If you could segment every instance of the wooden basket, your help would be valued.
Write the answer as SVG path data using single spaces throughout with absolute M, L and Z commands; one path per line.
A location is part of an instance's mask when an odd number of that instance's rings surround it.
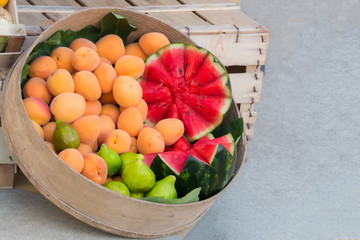
M 185 235 L 206 212 L 220 195 L 229 185 L 219 193 L 212 197 L 196 203 L 176 205 L 170 205 L 147 202 L 122 195 L 105 188 L 77 173 L 62 161 L 47 145 L 35 130 L 26 112 L 22 102 L 20 82 L 21 72 L 25 61 L 34 47 L 40 42 L 47 39 L 58 30 L 78 30 L 90 24 L 99 26 L 102 18 L 109 12 L 115 12 L 129 19 L 130 23 L 139 28 L 129 36 L 129 40 L 136 39 L 143 33 L 151 31 L 157 31 L 165 33 L 171 42 L 180 42 L 191 43 L 190 39 L 177 30 L 157 20 L 143 14 L 117 8 L 97 8 L 79 12 L 57 22 L 44 32 L 40 36 L 20 59 L 7 80 L 3 94 L 1 115 L 4 134 L 7 144 L 11 152 L 16 158 L 16 163 L 31 182 L 42 194 L 57 206 L 73 216 L 89 224 L 102 230 L 126 237 L 149 238 L 161 237 L 174 234 Z M 238 144 L 238 159 L 235 171 L 237 176 L 244 160 L 245 154 L 245 133 Z M 234 100 L 228 114 L 223 123 L 226 124 L 239 116 Z

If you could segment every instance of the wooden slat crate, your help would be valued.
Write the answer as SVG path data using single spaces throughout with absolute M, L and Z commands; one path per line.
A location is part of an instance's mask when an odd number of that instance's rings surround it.
M 240 10 L 240 1 L 212 0 L 89 0 L 18 0 L 17 10 L 20 23 L 26 24 L 27 36 L 24 47 L 29 46 L 45 29 L 56 21 L 76 11 L 88 7 L 111 6 L 121 7 L 135 11 L 142 12 L 160 20 L 176 28 L 188 36 L 197 44 L 209 50 L 220 59 L 229 72 L 232 86 L 233 97 L 245 121 L 245 130 L 247 141 L 253 140 L 257 113 L 254 105 L 260 101 L 269 37 L 269 32 L 265 27 L 255 21 Z M 3 81 L 7 71 L 0 69 L 0 77 Z

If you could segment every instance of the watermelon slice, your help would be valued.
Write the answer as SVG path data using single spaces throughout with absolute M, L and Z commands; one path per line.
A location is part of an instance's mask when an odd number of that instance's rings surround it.
M 146 61 L 146 65 L 144 73 L 142 77 L 139 81 L 143 91 L 143 99 L 147 102 L 148 106 L 147 122 L 154 124 L 165 118 L 177 118 L 183 121 L 185 128 L 185 136 L 191 142 L 204 136 L 217 127 L 222 121 L 231 104 L 231 88 L 228 73 L 216 57 L 206 50 L 192 45 L 175 43 L 168 45 L 149 57 Z
M 229 151 L 231 155 L 234 155 L 234 151 L 235 145 L 234 140 L 231 134 L 230 133 L 228 134 L 218 138 L 208 140 L 200 141 L 203 139 L 201 139 L 193 146 L 196 151 L 203 157 L 207 160 L 207 162 L 211 164 L 217 152 L 218 145 L 220 144 L 224 147 Z

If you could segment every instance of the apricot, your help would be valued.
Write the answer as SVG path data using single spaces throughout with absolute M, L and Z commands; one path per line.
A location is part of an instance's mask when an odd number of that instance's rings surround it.
M 112 63 L 110 64 L 115 64 L 119 57 L 120 57 L 125 54 L 125 48 L 122 39 L 118 36 L 114 34 L 108 34 L 100 39 L 96 42 L 97 52 L 101 58 L 102 57 L 103 57 L 107 59 Z
M 158 32 L 150 32 L 141 36 L 139 40 L 139 44 L 141 48 L 145 53 L 148 57 L 149 56 L 156 52 L 161 48 L 169 44 L 170 44 L 170 42 L 167 37 L 163 34 Z
M 77 93 L 81 95 L 87 100 L 96 100 L 100 98 L 101 94 L 101 88 L 99 83 L 96 77 L 92 72 L 88 71 L 80 71 L 75 74 L 74 78 L 75 88 L 75 93 Z
M 78 133 L 80 137 L 80 142 L 82 143 L 89 144 L 96 140 L 97 140 L 98 137 L 100 133 L 101 125 L 101 119 L 99 116 L 93 115 L 88 115 L 90 116 L 85 116 L 80 118 L 75 121 L 72 125 L 76 130 Z
M 101 98 L 100 96 L 99 101 L 103 104 L 112 104 L 116 105 L 117 103 L 114 98 L 113 96 L 113 92 L 112 91 L 108 93 L 102 93 Z
M 74 52 L 71 48 L 65 47 L 58 47 L 51 53 L 51 57 L 55 60 L 58 69 L 65 69 L 69 72 L 71 73 L 75 72 L 75 70 L 72 65 L 71 60 L 71 58 Z
M 79 47 L 74 53 L 71 58 L 71 63 L 75 70 L 80 71 L 92 71 L 99 65 L 100 61 L 99 56 L 96 51 L 90 48 L 86 47 Z
M 49 148 L 55 152 L 56 153 L 54 146 L 51 142 L 46 141 L 46 143 L 49 147 Z
M 137 145 L 138 151 L 142 154 L 147 154 L 154 153 L 163 152 L 165 148 L 165 143 L 163 138 L 159 132 L 156 129 L 147 127 L 148 128 L 143 128 L 140 132 L 137 138 Z
M 44 133 L 44 137 L 45 141 L 52 142 L 53 140 L 53 136 L 56 126 L 56 122 L 52 121 L 46 124 L 42 127 Z
M 86 144 L 82 143 L 81 142 L 78 148 L 78 150 L 82 155 L 84 158 L 86 154 L 91 153 L 93 152 L 90 146 Z
M 23 88 L 23 93 L 25 97 L 25 98 L 30 97 L 37 97 L 41 99 L 46 103 L 49 104 L 51 100 L 52 96 L 47 87 L 46 82 L 44 79 L 37 77 L 32 77 L 34 78 L 30 78 Z
M 120 115 L 120 111 L 118 107 L 112 104 L 106 104 L 102 106 L 102 111 L 101 109 L 100 115 L 106 115 L 110 117 L 114 122 L 115 123 L 117 123 L 119 115 Z
M 93 142 L 89 144 L 88 144 L 92 150 L 92 152 L 97 152 L 98 148 L 98 145 L 97 140 Z
M 137 139 L 135 137 L 131 137 L 131 144 L 130 148 L 128 152 L 138 153 L 136 152 L 138 152 L 137 147 Z
M 36 122 L 41 126 L 49 122 L 51 118 L 51 114 L 49 106 L 41 99 L 36 97 L 29 97 L 25 99 L 24 98 L 23 103 L 26 111 L 30 119 L 35 121 Z
M 99 115 L 101 111 L 102 107 L 100 101 L 96 100 L 85 100 L 86 106 L 85 111 L 83 115 L 83 116 L 94 115 Z
M 84 176 L 98 184 L 104 184 L 107 178 L 107 174 L 108 170 L 107 165 L 105 160 L 96 154 L 94 153 L 88 153 L 84 158 L 84 166 L 82 172 L 81 172 Z
M 104 63 L 108 64 L 112 66 L 112 63 L 110 62 L 111 61 L 103 57 L 100 57 L 100 64 L 103 63 Z
M 179 140 L 184 133 L 184 125 L 182 121 L 178 119 L 174 118 L 169 118 L 161 120 L 156 124 L 155 128 L 161 135 L 163 138 L 166 146 L 170 146 L 174 144 L 177 140 Z
M 70 43 L 69 48 L 75 51 L 79 48 L 82 47 L 87 47 L 92 49 L 96 51 L 97 51 L 96 45 L 91 41 L 87 39 L 83 38 L 78 38 L 76 39 L 75 39 Z
M 50 106 L 51 111 L 55 117 L 56 120 L 61 120 L 66 123 L 70 123 L 81 117 L 84 113 L 85 111 L 86 105 L 84 97 L 79 94 L 75 93 L 62 93 L 54 98 Z
M 118 130 L 119 129 L 121 129 L 127 132 L 130 136 L 134 137 L 137 136 L 143 127 L 143 119 L 139 110 L 135 107 L 129 107 L 120 113 L 117 123 Z
M 147 59 L 147 55 L 145 53 L 141 48 L 139 44 L 140 43 L 131 43 L 125 47 L 125 54 L 128 55 L 136 56 L 140 58 L 144 61 Z
M 144 99 L 140 99 L 140 100 L 135 106 L 140 112 L 142 116 L 143 120 L 145 120 L 147 115 L 148 110 L 148 106 Z M 124 111 L 126 108 L 120 106 L 120 112 Z
M 30 63 L 30 67 L 28 75 L 31 77 L 39 77 L 45 80 L 46 79 L 57 69 L 57 65 L 55 61 L 55 60 L 48 56 L 41 56 L 37 58 Z
M 142 89 L 140 85 L 134 78 L 127 76 L 120 76 L 116 78 L 116 79 L 113 86 L 113 95 L 117 103 L 121 106 L 127 108 L 135 105 L 139 102 L 142 97 Z
M 155 130 L 155 126 L 152 125 L 147 123 L 144 123 L 143 126 L 143 128 L 149 127 L 150 128 L 154 128 Z
M 58 155 L 62 160 L 77 172 L 79 173 L 83 170 L 84 166 L 84 159 L 81 153 L 76 149 L 72 148 L 68 148 L 60 152 Z
M 33 120 L 31 120 L 36 130 L 40 136 L 44 139 L 44 132 L 40 125 L 38 123 Z
M 116 72 L 118 76 L 129 76 L 135 79 L 139 77 L 144 73 L 145 65 L 144 61 L 140 58 L 136 56 L 128 55 L 124 55 L 119 58 L 116 62 L 115 67 Z
M 111 131 L 115 129 L 115 124 L 113 120 L 109 116 L 105 115 L 100 115 L 102 125 L 101 123 L 101 126 L 100 133 L 97 139 L 98 145 L 100 145 L 104 143 L 104 140 L 107 134 L 111 132 Z
M 75 88 L 75 85 L 72 77 L 70 73 L 65 69 L 57 69 L 49 76 L 46 83 L 48 88 L 52 95 L 56 96 L 62 93 L 69 92 L 74 92 Z
M 125 131 L 118 129 L 114 129 L 116 130 L 113 130 L 105 136 L 104 142 L 108 147 L 112 149 L 119 154 L 126 152 L 130 149 L 131 142 L 130 135 Z
M 110 65 L 105 63 L 101 63 L 94 71 L 95 76 L 96 76 L 101 88 L 101 92 L 104 93 L 108 93 L 112 91 L 113 85 L 114 82 L 117 76 L 117 74 L 114 68 Z

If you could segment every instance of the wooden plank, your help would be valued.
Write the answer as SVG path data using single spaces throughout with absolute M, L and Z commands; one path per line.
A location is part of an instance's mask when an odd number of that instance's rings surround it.
M 77 7 L 81 7 L 76 1 L 70 0 L 31 0 L 29 1 L 35 5 L 40 5 L 57 6 L 68 6 Z M 54 21 L 56 21 L 60 19 L 69 15 L 71 14 L 69 13 L 48 13 L 47 16 Z
M 15 170 L 15 165 L 13 164 L 0 164 L 0 189 L 3 188 L 12 188 L 13 186 Z
M 232 88 L 233 90 L 233 97 L 236 103 L 256 103 L 260 102 L 262 86 L 263 73 L 261 72 L 258 72 L 254 73 L 241 73 L 229 74 Z
M 89 7 L 103 7 L 107 6 L 116 7 L 121 7 L 123 8 L 131 6 L 129 3 L 124 0 L 95 0 L 97 1 L 91 0 L 80 0 L 79 2 L 83 5 Z
M 210 24 L 208 23 L 196 15 L 191 12 L 173 12 L 171 13 L 149 13 L 148 15 L 158 19 L 172 26 L 179 25 L 206 25 Z M 176 0 L 132 0 L 133 3 L 137 6 L 142 6 L 163 5 L 182 5 Z
M 0 25 L 0 31 L 1 35 L 6 36 L 26 36 L 26 29 L 24 24 L 4 24 Z
M 9 41 L 6 49 L 5 52 L 20 52 L 22 48 L 23 44 L 25 40 L 25 36 L 13 36 L 15 37 L 11 37 Z
M 36 25 L 41 27 L 45 27 L 49 26 L 54 23 L 53 22 L 52 20 L 44 16 L 43 14 L 39 13 L 34 13 L 22 12 L 18 11 L 19 18 L 19 22 L 23 24 L 30 25 Z M 18 8 L 19 6 L 20 5 L 25 6 L 29 6 L 30 4 L 28 1 L 24 0 L 17 0 Z

